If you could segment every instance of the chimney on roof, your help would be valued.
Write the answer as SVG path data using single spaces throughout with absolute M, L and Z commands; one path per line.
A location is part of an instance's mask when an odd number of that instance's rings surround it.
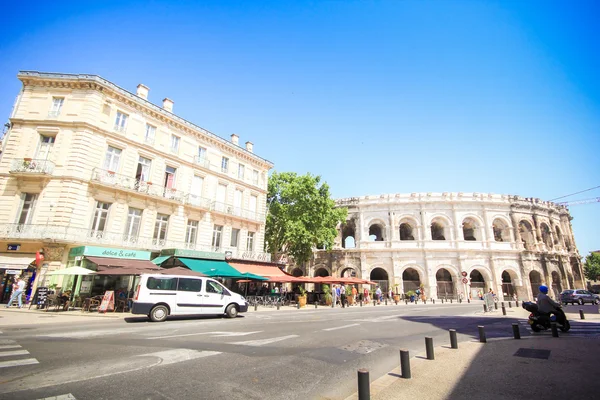
M 253 151 L 253 143 L 249 141 L 245 143 L 246 145 L 246 150 L 252 153 Z
M 239 145 L 239 136 L 235 134 L 231 134 L 231 142 L 235 145 Z
M 147 100 L 149 91 L 149 88 L 146 86 L 142 84 L 140 84 L 137 86 L 137 90 L 136 92 L 137 96 L 146 100 Z
M 167 98 L 163 99 L 163 109 L 167 111 L 172 112 L 174 103 L 171 99 Z

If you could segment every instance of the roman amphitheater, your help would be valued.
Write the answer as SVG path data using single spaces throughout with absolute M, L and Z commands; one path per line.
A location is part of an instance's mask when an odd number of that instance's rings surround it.
M 531 299 L 537 295 L 539 285 L 547 284 L 556 295 L 566 288 L 585 288 L 582 267 L 572 231 L 570 214 L 566 207 L 538 199 L 507 195 L 472 193 L 412 193 L 349 198 L 337 200 L 337 205 L 348 209 L 347 222 L 338 228 L 339 234 L 332 251 L 317 250 L 311 262 L 302 266 L 288 266 L 289 272 L 297 276 L 354 276 L 375 281 L 385 290 L 391 288 L 400 294 L 423 287 L 427 298 L 475 298 L 479 292 L 486 292 L 491 289 L 505 299 Z

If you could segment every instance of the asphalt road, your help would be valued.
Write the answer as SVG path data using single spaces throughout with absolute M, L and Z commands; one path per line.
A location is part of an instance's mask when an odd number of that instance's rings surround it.
M 506 317 L 492 318 L 474 314 L 481 310 L 481 305 L 422 304 L 374 307 L 327 308 L 300 310 L 293 309 L 265 312 L 249 312 L 233 320 L 217 317 L 194 319 L 171 319 L 163 323 L 150 323 L 144 318 L 131 317 L 126 320 L 92 321 L 3 328 L 0 339 L 0 399 L 37 399 L 69 394 L 78 399 L 245 399 L 343 399 L 356 391 L 356 369 L 369 368 L 372 381 L 399 365 L 399 349 L 409 349 L 412 355 L 424 354 L 424 336 L 433 336 L 435 346 L 449 345 L 448 329 L 453 328 L 459 332 L 459 342 L 477 337 L 477 325 L 486 325 L 487 337 L 512 336 L 511 323 L 516 321 Z

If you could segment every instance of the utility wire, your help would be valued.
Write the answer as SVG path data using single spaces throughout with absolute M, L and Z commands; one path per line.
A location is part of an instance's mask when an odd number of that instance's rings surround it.
M 554 201 L 560 199 L 582 193 L 596 189 L 600 188 L 600 186 L 596 186 L 596 187 L 591 188 L 581 191 L 567 195 L 555 198 L 550 200 L 550 201 Z

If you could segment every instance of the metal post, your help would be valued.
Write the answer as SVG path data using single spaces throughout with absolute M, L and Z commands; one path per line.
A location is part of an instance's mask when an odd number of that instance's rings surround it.
M 408 300 L 406 298 L 405 300 L 405 304 L 407 305 L 408 304 Z
M 459 304 L 462 304 L 462 298 L 459 298 Z
M 376 301 L 374 298 L 373 302 L 373 306 L 376 306 Z
M 551 323 L 552 337 L 559 337 L 557 326 L 556 322 L 553 322 Z
M 442 297 L 441 299 L 441 303 L 443 304 L 444 303 L 444 299 Z
M 470 298 L 468 298 L 467 301 L 470 305 Z
M 387 307 L 387 297 L 385 300 L 385 304 Z
M 433 339 L 432 337 L 425 337 L 425 341 L 427 358 L 429 360 L 434 360 L 435 358 L 434 354 Z
M 300 309 L 300 302 L 298 301 L 297 305 L 297 309 Z
M 510 300 L 508 303 L 509 308 L 512 308 L 512 303 Z
M 451 305 L 453 303 L 453 299 L 451 297 L 450 301 Z
M 579 311 L 580 319 L 583 320 L 585 319 L 584 311 L 581 308 Z
M 358 369 L 358 400 L 370 400 L 370 388 L 369 373 L 368 369 Z
M 280 310 L 280 304 L 281 303 L 277 302 L 277 310 Z
M 494 307 L 496 311 L 498 309 L 498 305 L 497 302 L 494 302 Z
M 435 298 L 433 298 L 432 301 L 433 304 L 435 304 Z
M 505 317 L 507 315 L 505 306 L 504 305 L 503 303 L 502 306 L 502 312 Z
M 483 304 L 484 313 L 487 313 L 488 312 L 487 305 L 485 304 Z
M 258 304 L 256 302 L 254 306 L 254 311 L 257 311 Z
M 319 308 L 318 307 L 318 304 L 316 300 L 315 299 L 314 307 L 315 305 L 315 309 Z
M 454 329 L 450 329 L 449 332 L 450 336 L 451 348 L 454 349 L 458 349 L 457 337 L 456 330 Z
M 519 303 L 517 299 L 515 302 L 516 307 L 519 307 Z
M 396 300 L 394 300 L 396 306 L 397 304 L 398 306 L 398 301 Z
M 513 323 L 512 326 L 514 339 L 519 339 L 521 338 L 520 334 L 519 325 L 518 323 Z
M 426 301 L 428 300 L 424 299 L 423 302 L 423 304 L 426 304 Z
M 401 373 L 403 379 L 411 379 L 410 361 L 409 352 L 408 350 L 400 350 Z
M 360 307 L 364 306 L 363 305 L 363 301 L 361 299 L 360 301 Z
M 480 343 L 487 343 L 486 335 L 484 326 L 478 326 L 479 335 L 479 339 Z

